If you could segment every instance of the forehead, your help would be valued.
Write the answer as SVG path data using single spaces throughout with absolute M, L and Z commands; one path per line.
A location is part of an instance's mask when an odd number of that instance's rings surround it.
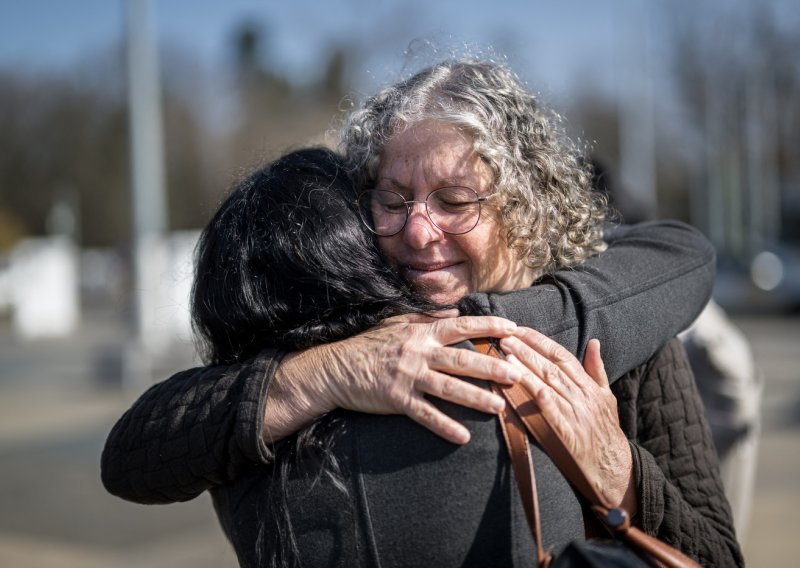
M 381 155 L 378 171 L 378 181 L 404 187 L 456 184 L 472 185 L 485 183 L 491 172 L 475 150 L 472 135 L 452 124 L 440 121 L 429 120 L 408 126 L 393 136 L 385 146 Z

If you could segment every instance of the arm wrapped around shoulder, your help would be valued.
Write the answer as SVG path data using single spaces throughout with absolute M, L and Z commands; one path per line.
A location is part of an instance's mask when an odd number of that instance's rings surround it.
M 181 372 L 147 390 L 117 422 L 108 436 L 101 459 L 101 475 L 104 486 L 112 494 L 126 500 L 145 504 L 168 503 L 191 500 L 211 487 L 237 478 L 243 469 L 255 463 L 265 463 L 271 459 L 271 453 L 260 434 L 263 430 L 263 408 L 269 383 L 283 354 L 271 349 L 244 363 L 229 366 L 196 368 Z
M 507 293 L 473 294 L 462 300 L 460 307 L 464 313 L 494 315 L 512 320 L 519 325 L 535 329 L 555 340 L 582 360 L 587 341 L 597 337 L 603 346 L 603 359 L 609 379 L 613 382 L 624 373 L 648 360 L 672 338 L 691 324 L 711 297 L 715 268 L 715 252 L 713 246 L 697 229 L 679 221 L 663 220 L 616 227 L 607 232 L 608 249 L 574 268 L 560 270 L 539 280 L 530 288 Z

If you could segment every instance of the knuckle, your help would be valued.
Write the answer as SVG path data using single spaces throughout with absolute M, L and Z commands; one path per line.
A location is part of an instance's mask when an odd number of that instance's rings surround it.
M 396 345 L 394 349 L 396 351 L 395 355 L 399 361 L 407 357 L 412 356 L 413 348 L 413 344 L 407 341 L 403 341 Z
M 460 334 L 467 334 L 475 328 L 474 318 L 470 316 L 466 316 L 464 317 L 459 317 L 449 321 L 450 322 L 442 322 L 443 325 L 447 323 L 451 324 L 448 327 L 453 331 Z
M 395 409 L 399 408 L 403 408 L 404 399 L 405 399 L 397 385 L 384 385 L 380 392 L 381 398 L 387 401 L 390 407 Z
M 549 384 L 552 384 L 560 381 L 560 369 L 553 364 L 548 362 L 549 363 L 544 364 L 541 370 L 542 379 Z
M 398 342 L 394 349 L 394 356 L 398 360 L 398 365 L 405 365 L 413 369 L 419 369 L 422 362 L 430 358 L 431 348 L 426 345 L 423 339 L 411 337 Z
M 566 348 L 559 344 L 554 341 L 550 346 L 550 352 L 552 357 L 555 362 L 567 363 L 572 360 L 572 355 Z
M 441 387 L 440 392 L 442 396 L 446 398 L 451 397 L 455 394 L 458 389 L 458 380 L 452 377 L 446 377 L 443 381 Z
M 381 394 L 390 404 L 394 408 L 409 408 L 411 401 L 411 391 L 413 387 L 404 380 L 394 380 L 392 381 L 384 381 L 381 385 Z
M 538 402 L 544 405 L 549 405 L 552 399 L 550 393 L 549 389 L 539 389 L 537 393 L 537 398 Z
M 453 327 L 458 328 L 464 318 L 460 317 L 445 319 L 439 319 L 432 322 L 429 325 L 431 329 L 438 332 L 439 331 Z
M 417 418 L 422 422 L 426 424 L 435 424 L 435 415 L 431 407 L 427 405 L 423 404 L 416 411 Z
M 572 354 L 562 345 L 554 341 L 544 344 L 547 355 L 554 363 L 567 363 L 572 359 Z
M 472 354 L 468 351 L 464 349 L 452 349 L 453 362 L 454 366 L 459 369 L 464 368 L 468 366 L 471 359 Z

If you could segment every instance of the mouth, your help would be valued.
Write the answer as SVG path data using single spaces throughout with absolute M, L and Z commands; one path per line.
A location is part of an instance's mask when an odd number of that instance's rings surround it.
M 460 262 L 447 262 L 427 263 L 413 263 L 401 265 L 401 272 L 407 280 L 412 281 L 419 278 L 423 278 L 428 275 L 433 275 L 437 273 L 447 273 L 464 263 Z

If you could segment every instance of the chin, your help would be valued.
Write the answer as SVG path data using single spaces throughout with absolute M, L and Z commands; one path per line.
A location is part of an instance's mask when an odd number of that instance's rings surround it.
M 426 300 L 438 305 L 444 305 L 455 304 L 461 300 L 465 296 L 469 293 L 468 291 L 444 290 L 440 291 L 424 290 L 420 290 L 421 293 Z

